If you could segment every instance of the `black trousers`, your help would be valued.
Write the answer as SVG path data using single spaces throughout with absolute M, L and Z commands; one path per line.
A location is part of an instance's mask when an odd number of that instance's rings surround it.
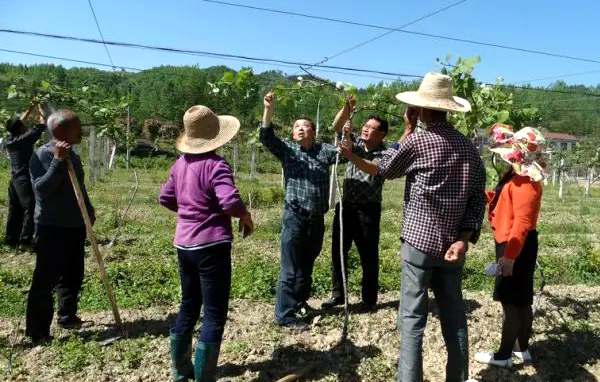
M 227 317 L 231 283 L 231 243 L 224 243 L 197 250 L 186 250 L 178 249 L 179 270 L 182 294 L 180 310 L 171 332 L 178 334 L 184 334 L 191 333 L 200 316 L 201 307 L 204 306 L 204 312 L 199 340 L 208 343 L 216 343 L 221 342 Z
M 379 253 L 378 249 L 379 245 L 381 209 L 381 204 L 377 203 L 354 204 L 344 203 L 343 208 L 343 245 L 344 267 L 347 273 L 347 260 L 349 251 L 354 241 L 359 254 L 362 270 L 362 299 L 364 303 L 372 305 L 377 302 L 378 287 Z M 336 206 L 332 230 L 332 297 L 336 298 L 343 297 L 343 283 L 339 250 L 340 244 L 339 202 Z
M 35 246 L 36 258 L 36 263 L 31 286 L 28 295 L 26 319 L 26 335 L 34 338 L 38 338 L 49 335 L 50 327 L 54 310 L 53 290 L 57 292 L 58 300 L 58 320 L 64 319 L 76 315 L 79 295 L 83 280 L 84 272 L 84 247 L 86 232 L 84 227 L 72 228 L 37 225 L 36 230 Z
M 10 245 L 16 245 L 20 243 L 29 244 L 32 238 L 34 229 L 33 218 L 35 203 L 31 182 L 28 177 L 20 177 L 11 179 L 8 189 L 8 196 L 9 206 L 7 220 L 5 242 Z

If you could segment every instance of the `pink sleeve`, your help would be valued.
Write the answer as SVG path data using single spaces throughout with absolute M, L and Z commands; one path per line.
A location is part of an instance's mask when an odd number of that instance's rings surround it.
M 175 164 L 171 169 L 168 179 L 166 183 L 162 185 L 159 196 L 159 203 L 170 210 L 177 212 L 178 208 L 177 203 L 175 183 Z
M 246 208 L 235 185 L 231 169 L 227 163 L 223 161 L 218 163 L 213 170 L 211 180 L 211 184 L 220 205 L 224 212 L 233 217 L 240 217 L 246 213 Z

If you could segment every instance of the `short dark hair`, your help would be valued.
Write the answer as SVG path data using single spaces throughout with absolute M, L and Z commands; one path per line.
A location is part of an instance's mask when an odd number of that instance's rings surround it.
M 303 116 L 299 118 L 298 117 L 296 121 L 299 120 L 304 120 L 308 121 L 314 132 L 315 130 L 316 132 L 316 126 L 313 120 L 310 118 Z M 295 122 L 294 123 L 295 125 Z
M 367 119 L 367 121 L 373 119 L 371 120 L 376 120 L 379 124 L 379 125 L 378 129 L 384 133 L 386 135 L 387 135 L 389 127 L 388 121 L 385 119 L 377 115 L 369 115 Z

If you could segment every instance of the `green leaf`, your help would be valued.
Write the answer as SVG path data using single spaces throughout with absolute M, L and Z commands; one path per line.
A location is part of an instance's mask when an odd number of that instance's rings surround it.
M 18 92 L 16 86 L 14 84 L 10 86 L 7 91 L 7 98 L 10 99 L 14 98 L 18 96 Z
M 496 118 L 498 123 L 503 123 L 508 120 L 510 113 L 510 112 L 506 110 L 502 110 L 502 111 L 497 112 Z

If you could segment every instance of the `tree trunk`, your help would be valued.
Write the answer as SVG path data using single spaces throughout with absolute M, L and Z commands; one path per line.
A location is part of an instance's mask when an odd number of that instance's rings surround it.
M 557 174 L 557 170 L 555 169 L 553 169 L 552 180 L 552 186 L 554 187 L 556 186 Z

